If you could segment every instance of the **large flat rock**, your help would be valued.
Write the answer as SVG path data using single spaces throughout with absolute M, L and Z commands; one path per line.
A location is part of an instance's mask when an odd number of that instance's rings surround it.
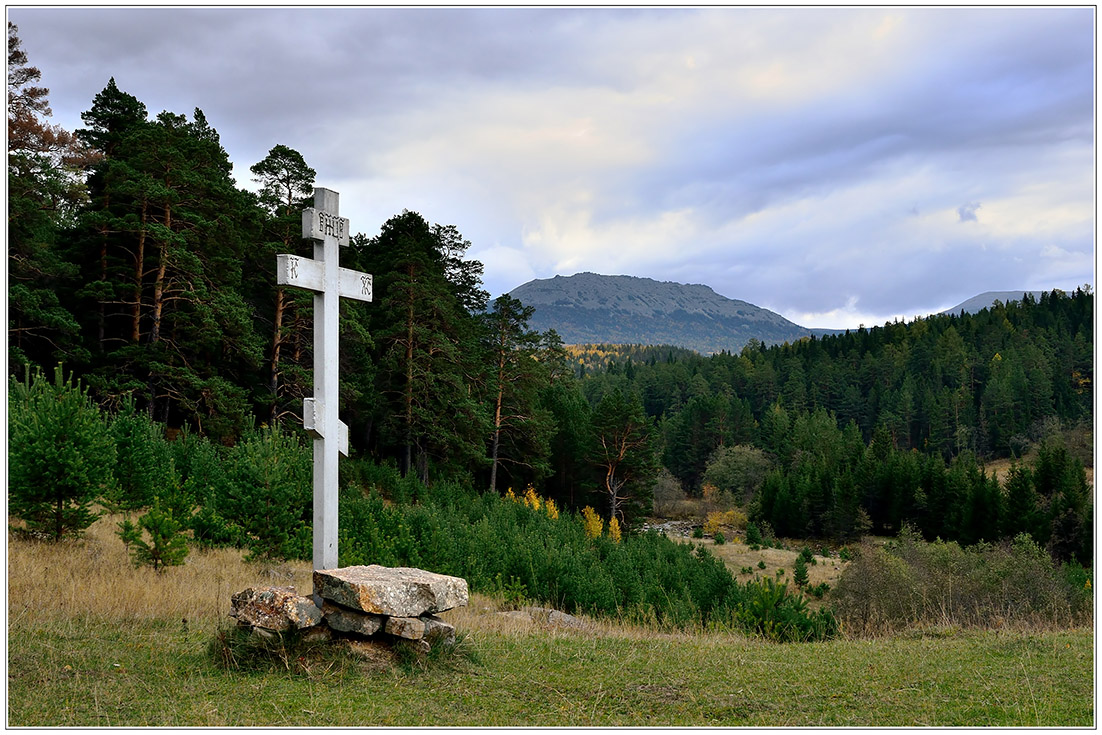
M 375 565 L 314 571 L 313 575 L 314 590 L 317 595 L 339 605 L 371 614 L 411 618 L 444 611 L 468 604 L 469 596 L 467 583 L 464 579 L 406 567 L 391 568 Z

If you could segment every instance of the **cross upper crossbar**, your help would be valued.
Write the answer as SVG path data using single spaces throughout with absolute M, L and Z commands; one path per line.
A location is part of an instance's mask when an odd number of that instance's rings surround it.
M 294 286 L 318 292 L 325 290 L 325 263 L 289 254 L 278 254 L 277 259 L 277 284 Z M 348 269 L 342 267 L 338 269 L 338 292 L 341 297 L 370 302 L 372 298 L 373 279 L 371 275 Z

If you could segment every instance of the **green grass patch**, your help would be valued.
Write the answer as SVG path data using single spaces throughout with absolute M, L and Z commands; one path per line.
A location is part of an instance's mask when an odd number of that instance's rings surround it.
M 28 615 L 9 623 L 9 727 L 259 726 L 875 726 L 1091 726 L 1093 722 L 1093 635 L 1090 630 L 1026 633 L 943 631 L 942 636 L 911 636 L 869 641 L 837 640 L 805 644 L 776 644 L 724 634 L 496 633 L 472 629 L 465 638 L 466 654 L 426 665 L 377 665 L 349 656 L 325 656 L 280 665 L 233 669 L 222 666 L 210 648 L 219 631 L 213 623 L 187 626 L 181 621 L 148 620 L 123 623 L 96 618 L 32 619 Z

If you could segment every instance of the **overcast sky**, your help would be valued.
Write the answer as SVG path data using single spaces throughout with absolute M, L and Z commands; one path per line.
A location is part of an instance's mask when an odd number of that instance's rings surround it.
M 57 124 L 72 130 L 111 77 L 155 113 L 204 111 L 233 161 L 240 186 L 255 189 L 248 169 L 278 143 L 297 149 L 317 172 L 317 185 L 337 190 L 353 231 L 375 235 L 383 221 L 407 208 L 433 222 L 456 225 L 485 267 L 484 284 L 494 297 L 530 280 L 587 271 L 711 285 L 718 293 L 771 309 L 804 326 L 845 328 L 936 312 L 986 290 L 1069 290 L 1094 280 L 1094 8 L 1005 8 L 407 9 L 9 8 L 31 63 L 41 69 Z

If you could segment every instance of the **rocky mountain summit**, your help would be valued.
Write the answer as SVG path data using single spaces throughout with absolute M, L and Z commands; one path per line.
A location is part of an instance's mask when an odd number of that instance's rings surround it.
M 510 295 L 536 310 L 529 326 L 541 331 L 554 327 L 566 343 L 663 344 L 685 347 L 707 354 L 725 350 L 737 353 L 751 338 L 769 344 L 796 340 L 819 332 L 798 325 L 775 313 L 747 302 L 722 296 L 706 285 L 668 282 L 630 276 L 608 276 L 591 273 L 531 281 L 513 290 Z

